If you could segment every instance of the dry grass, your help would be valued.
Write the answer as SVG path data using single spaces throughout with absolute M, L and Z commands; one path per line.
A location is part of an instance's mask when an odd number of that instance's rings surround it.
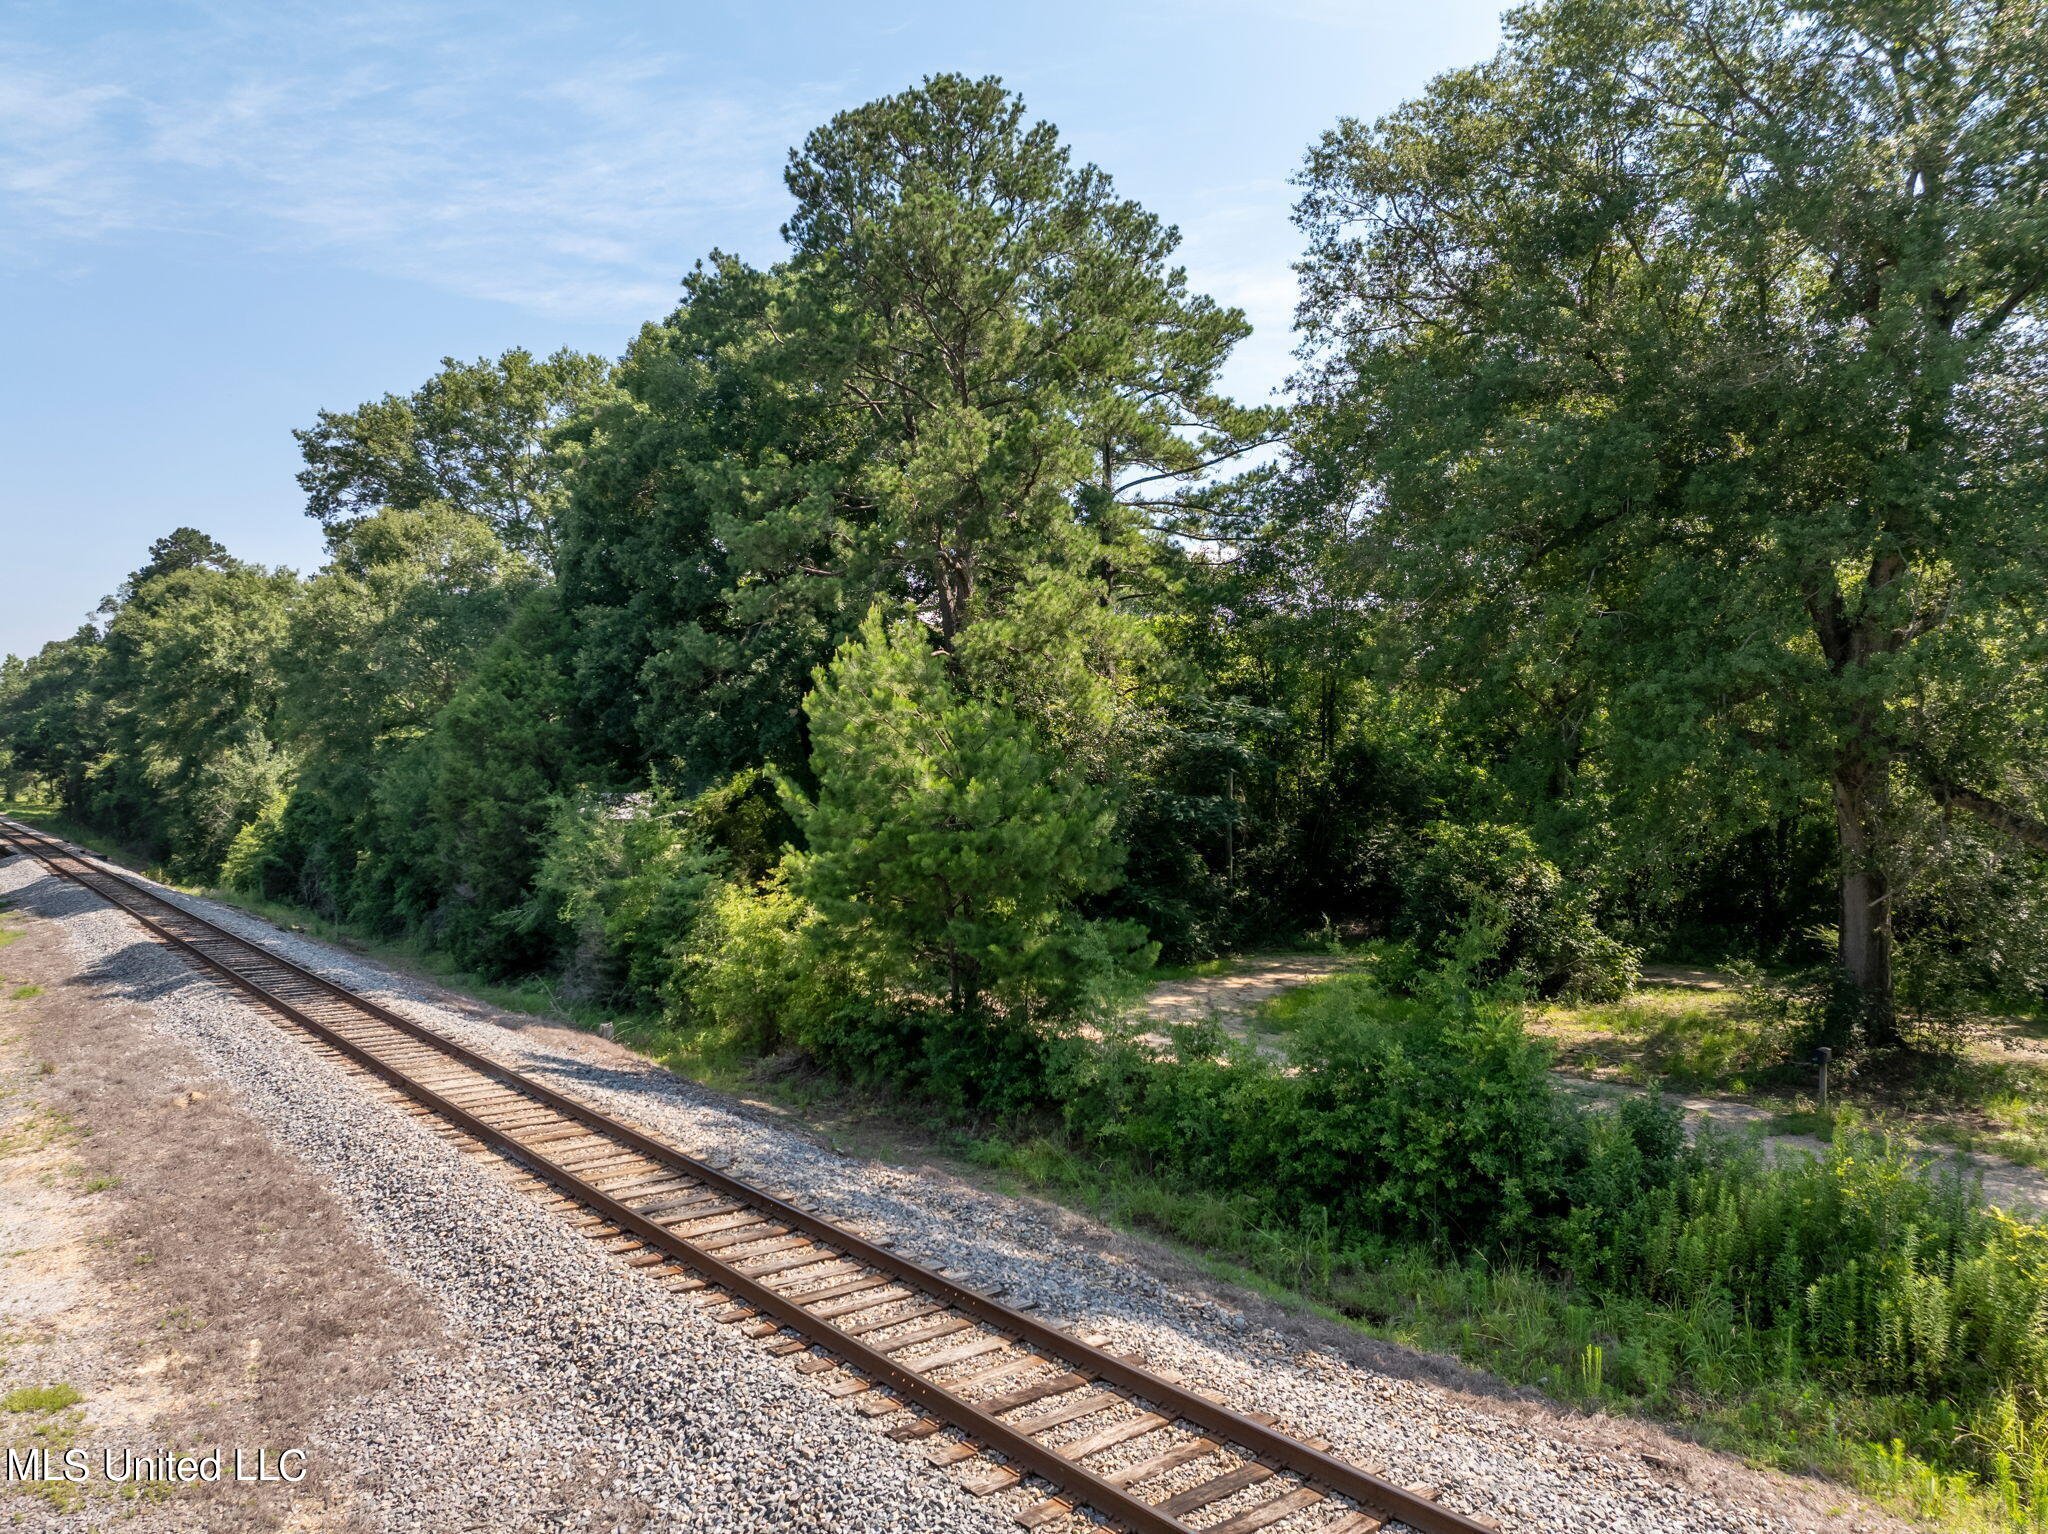
M 46 1140 L 66 1135 L 74 1188 L 91 1193 L 98 1231 L 93 1263 L 118 1312 L 98 1319 L 134 1379 L 149 1378 L 171 1403 L 148 1427 L 156 1442 L 280 1448 L 302 1445 L 324 1417 L 388 1382 L 395 1355 L 439 1342 L 440 1324 L 422 1297 L 353 1233 L 340 1208 L 307 1169 L 284 1153 L 183 1050 L 155 1032 L 146 1013 L 91 976 L 75 976 L 55 930 L 34 923 L 9 965 L 38 971 L 47 993 L 11 1011 L 10 1025 L 48 1074 L 36 1077 L 41 1105 L 23 1132 Z M 279 1528 L 341 1530 L 356 1526 L 333 1502 L 317 1460 L 302 1487 L 222 1485 L 181 1490 L 177 1501 L 208 1534 Z

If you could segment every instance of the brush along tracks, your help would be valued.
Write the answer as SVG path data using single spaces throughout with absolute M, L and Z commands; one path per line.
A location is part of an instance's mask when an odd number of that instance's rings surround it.
M 1084 1510 L 1141 1534 L 1364 1534 L 1396 1523 L 1432 1534 L 1473 1534 L 1493 1526 L 1438 1505 L 1431 1489 L 1396 1486 L 1327 1453 L 1326 1442 L 1260 1413 L 1243 1413 L 1076 1336 L 913 1262 L 770 1191 L 754 1187 L 201 918 L 61 842 L 12 821 L 0 821 L 0 840 L 125 911 L 149 932 L 298 1030 L 311 1043 L 379 1082 L 390 1100 L 472 1151 L 501 1158 L 507 1172 L 607 1251 L 814 1377 L 821 1392 L 885 1422 L 899 1442 L 927 1440 L 934 1464 L 959 1464 L 966 1489 L 987 1496 L 1039 1477 L 1050 1493 L 1019 1507 L 1016 1521 L 1032 1529 Z

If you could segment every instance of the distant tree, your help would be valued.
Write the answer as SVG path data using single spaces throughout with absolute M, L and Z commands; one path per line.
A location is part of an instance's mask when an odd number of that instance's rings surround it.
M 147 563 L 128 576 L 117 593 L 102 600 L 99 610 L 102 615 L 111 615 L 132 600 L 143 586 L 160 576 L 187 569 L 231 570 L 239 564 L 220 542 L 195 528 L 181 527 L 151 543 Z
M 1034 632 L 1086 661 L 1052 670 L 1098 696 L 1068 702 L 1037 692 L 1044 718 L 1101 717 L 1098 681 L 1130 658 L 1104 613 L 1128 613 L 1143 593 L 1159 543 L 1145 534 L 1180 517 L 1180 495 L 1214 466 L 1271 437 L 1277 413 L 1239 408 L 1216 392 L 1216 373 L 1247 328 L 1242 314 L 1194 293 L 1171 259 L 1179 235 L 1082 164 L 997 81 L 944 75 L 833 118 L 792 153 L 786 178 L 795 199 L 787 262 L 766 273 L 718 256 L 688 280 L 684 305 L 637 341 L 620 372 L 628 400 L 594 414 L 567 524 L 563 581 L 581 636 L 577 667 L 588 706 L 620 743 L 719 773 L 768 756 L 794 767 L 804 751 L 797 702 L 809 674 L 877 601 L 908 602 L 946 645 L 1030 592 Z
M 176 871 L 203 878 L 213 877 L 239 828 L 262 813 L 290 776 L 291 754 L 278 743 L 277 708 L 281 686 L 279 655 L 298 582 L 291 570 L 269 570 L 222 556 L 198 562 L 163 559 L 165 540 L 152 549 L 152 565 L 167 566 L 151 576 L 139 570 L 105 632 L 102 684 L 107 701 L 107 754 L 88 771 L 87 801 L 100 823 L 159 852 Z
M 467 363 L 444 357 L 441 370 L 410 395 L 388 394 L 348 412 L 320 411 L 314 427 L 294 432 L 307 467 L 298 474 L 309 514 L 331 528 L 385 507 L 412 511 L 438 502 L 483 520 L 507 546 L 553 565 L 554 523 L 562 499 L 566 461 L 550 447 L 549 433 L 608 396 L 610 366 L 602 357 L 562 350 L 541 361 L 517 347 L 496 358 Z
M 437 502 L 413 511 L 385 510 L 337 528 L 330 536 L 331 562 L 310 581 L 292 615 L 291 641 L 285 661 L 285 711 L 290 729 L 310 746 L 340 758 L 365 759 L 378 745 L 422 736 L 540 575 L 533 563 L 507 552 L 486 526 Z
M 1616 784 L 1692 826 L 1739 781 L 1757 804 L 1822 797 L 1833 806 L 1840 852 L 1840 956 L 1879 1039 L 1892 1035 L 1893 806 L 1900 793 L 1926 793 L 2040 848 L 2041 664 L 2048 656 L 2048 242 L 2040 238 L 2048 191 L 2048 21 L 2038 0 L 1802 6 L 1783 0 L 1566 0 L 1513 12 L 1507 45 L 1490 64 L 1453 73 L 1376 126 L 1346 121 L 1311 152 L 1298 216 L 1311 241 L 1301 312 L 1314 361 L 1303 476 L 1323 495 L 1354 496 L 1363 528 L 1354 548 L 1422 675 L 1497 697 L 1556 692 L 1603 742 Z
M 15 714 L 18 701 L 28 688 L 29 665 L 19 657 L 10 653 L 0 659 L 0 797 L 11 801 L 22 796 L 36 774 L 22 755 L 12 746 L 6 743 L 10 734 L 9 725 Z
M 566 634 L 552 587 L 527 595 L 501 635 L 483 654 L 434 721 L 433 733 L 417 755 L 420 773 L 407 784 L 424 787 L 421 820 L 435 847 L 438 905 L 433 917 L 438 937 L 466 962 L 497 970 L 529 969 L 551 957 L 564 934 L 529 899 L 542 855 L 541 838 L 557 798 L 578 778 L 583 759 L 570 718 L 571 700 L 561 659 Z
M 19 682 L 0 703 L 0 738 L 4 738 L 15 769 L 27 771 L 50 785 L 66 808 L 79 813 L 85 806 L 91 770 L 110 753 L 113 704 L 109 692 L 104 639 L 97 625 L 88 622 L 69 638 L 51 641 L 22 663 Z

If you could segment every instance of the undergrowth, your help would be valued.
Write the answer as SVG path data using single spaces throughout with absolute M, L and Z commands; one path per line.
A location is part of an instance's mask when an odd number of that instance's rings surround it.
M 1000 1185 L 1081 1207 L 1110 1224 L 1166 1240 L 1218 1275 L 1286 1304 L 1299 1304 L 1390 1343 L 1448 1357 L 1581 1409 L 1659 1419 L 1705 1445 L 1781 1471 L 1826 1475 L 1947 1529 L 2042 1528 L 2048 1519 L 2008 1467 L 2015 1451 L 2032 1456 L 2033 1440 L 2016 1412 L 1994 1407 L 1989 1424 L 1970 1421 L 1952 1406 L 1899 1393 L 1853 1390 L 1817 1375 L 1780 1331 L 1747 1325 L 1724 1295 L 1703 1293 L 1688 1304 L 1600 1294 L 1562 1280 L 1536 1263 L 1500 1254 L 1456 1256 L 1429 1242 L 1345 1242 L 1324 1223 L 1275 1223 L 1255 1198 L 1192 1187 L 1121 1161 L 1107 1161 L 1060 1133 L 980 1135 L 962 1143 L 969 1160 L 995 1171 Z M 1983 1478 L 1911 1450 L 1985 1430 L 2001 1441 Z

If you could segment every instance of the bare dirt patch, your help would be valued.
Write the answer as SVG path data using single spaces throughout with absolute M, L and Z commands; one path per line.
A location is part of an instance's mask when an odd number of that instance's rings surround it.
M 1194 1023 L 1212 1015 L 1226 1019 L 1246 1017 L 1265 1002 L 1289 990 L 1324 979 L 1342 970 L 1350 961 L 1335 956 L 1305 954 L 1251 955 L 1238 960 L 1224 973 L 1162 983 L 1149 989 L 1139 1008 L 1144 1019 L 1159 1025 Z
M 346 1531 L 359 1528 L 348 1483 L 312 1457 L 303 1483 L 222 1484 L 136 1494 L 100 1480 L 102 1450 L 202 1454 L 213 1448 L 280 1451 L 305 1445 L 322 1419 L 387 1382 L 395 1360 L 441 1343 L 436 1316 L 353 1231 L 326 1189 L 237 1108 L 234 1094 L 152 1027 L 150 1015 L 73 957 L 54 923 L 12 910 L 0 920 L 23 934 L 0 955 L 0 1237 L 7 1255 L 0 1263 L 0 1398 L 22 1387 L 51 1393 L 20 1400 L 78 1400 L 49 1410 L 0 1411 L 0 1436 L 14 1446 L 84 1447 L 95 1475 L 84 1484 L 33 1492 L 0 1485 L 0 1525 L 39 1529 L 242 1530 Z

